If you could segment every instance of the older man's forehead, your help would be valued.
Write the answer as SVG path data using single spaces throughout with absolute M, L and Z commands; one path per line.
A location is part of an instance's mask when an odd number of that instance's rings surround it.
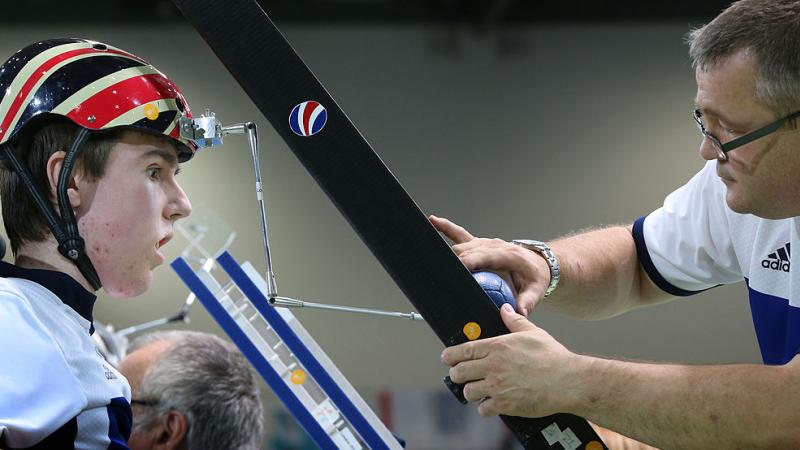
M 173 344 L 166 341 L 155 341 L 146 344 L 129 354 L 121 361 L 119 369 L 128 380 L 133 389 L 138 389 L 145 375 L 150 368 Z

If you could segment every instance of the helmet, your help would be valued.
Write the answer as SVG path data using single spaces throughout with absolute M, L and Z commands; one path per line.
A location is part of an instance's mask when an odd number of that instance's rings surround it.
M 191 159 L 198 148 L 198 139 L 205 133 L 194 120 L 182 94 L 172 81 L 147 62 L 127 52 L 99 42 L 74 38 L 41 41 L 20 50 L 0 67 L 0 151 L 0 163 L 7 163 L 18 176 L 32 198 L 59 244 L 58 251 L 73 262 L 92 286 L 98 290 L 101 284 L 95 268 L 85 251 L 85 244 L 78 232 L 77 223 L 67 195 L 67 182 L 82 146 L 91 132 L 120 128 L 128 128 L 147 133 L 167 136 L 175 142 L 180 163 Z M 57 193 L 60 216 L 56 214 L 51 204 L 33 181 L 29 169 L 15 149 L 15 143 L 20 136 L 36 128 L 34 124 L 48 118 L 65 118 L 80 126 L 66 154 L 59 175 Z
M 127 52 L 100 42 L 75 38 L 65 38 L 41 41 L 20 50 L 0 67 L 0 92 L 4 93 L 0 105 L 0 145 L 15 138 L 32 123 L 49 116 L 65 117 L 81 127 L 93 131 L 125 127 L 148 133 L 165 135 L 175 141 L 181 163 L 189 160 L 197 149 L 197 143 L 181 135 L 181 124 L 193 117 L 181 92 L 173 82 L 149 63 Z

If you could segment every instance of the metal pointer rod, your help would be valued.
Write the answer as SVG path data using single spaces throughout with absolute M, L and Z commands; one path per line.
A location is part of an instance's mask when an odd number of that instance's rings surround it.
M 406 313 L 354 307 L 327 304 L 304 301 L 285 297 L 276 296 L 268 299 L 270 304 L 277 307 L 298 308 L 312 308 L 366 314 L 407 319 L 414 321 L 424 321 L 424 318 L 419 314 L 415 312 Z

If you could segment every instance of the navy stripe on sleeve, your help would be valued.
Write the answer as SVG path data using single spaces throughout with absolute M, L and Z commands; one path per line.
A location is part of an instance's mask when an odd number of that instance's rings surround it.
M 695 291 L 685 290 L 675 286 L 667 281 L 658 271 L 653 262 L 648 251 L 644 237 L 643 227 L 646 216 L 642 216 L 634 222 L 632 231 L 638 258 L 640 263 L 645 270 L 651 280 L 662 290 L 670 294 L 683 297 L 694 295 L 704 291 L 705 290 Z

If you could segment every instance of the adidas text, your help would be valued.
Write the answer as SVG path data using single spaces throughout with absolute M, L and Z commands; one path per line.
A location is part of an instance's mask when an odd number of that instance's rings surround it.
M 762 267 L 768 269 L 786 272 L 790 272 L 790 261 L 772 260 L 764 259 L 761 263 Z

